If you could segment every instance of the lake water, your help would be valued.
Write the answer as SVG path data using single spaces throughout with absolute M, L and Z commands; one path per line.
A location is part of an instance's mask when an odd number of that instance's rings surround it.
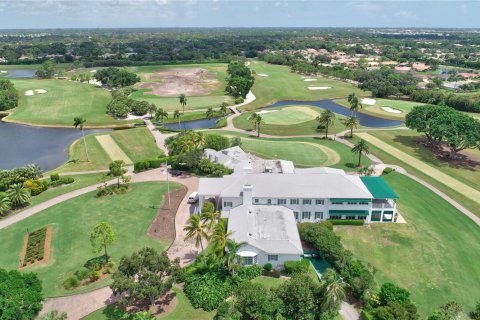
M 14 69 L 12 70 L 8 70 L 8 73 L 6 74 L 6 78 L 28 78 L 35 77 L 36 70 L 34 69 Z M 1 66 L 0 69 L 1 71 Z
M 75 140 L 82 136 L 81 131 L 77 129 L 61 128 L 47 128 L 27 126 L 10 123 L 0 122 L 0 169 L 9 169 L 29 164 L 38 164 L 43 171 L 47 171 L 55 168 L 68 161 L 68 152 L 70 144 Z M 105 129 L 97 130 L 85 130 L 85 134 L 105 131 Z
M 215 117 L 211 119 L 202 119 L 182 122 L 178 123 L 179 122 L 173 123 L 164 123 L 163 126 L 169 129 L 178 131 L 182 130 L 203 129 L 214 128 L 216 125 L 217 120 L 221 118 L 219 117 Z

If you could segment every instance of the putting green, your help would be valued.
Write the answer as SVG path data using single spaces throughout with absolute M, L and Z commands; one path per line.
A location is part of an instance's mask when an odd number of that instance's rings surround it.
M 263 119 L 266 124 L 287 125 L 297 124 L 313 120 L 320 114 L 318 112 L 309 107 L 301 106 L 293 106 L 291 107 L 287 107 L 280 109 L 263 110 L 256 113 L 260 113 Z
M 110 135 L 100 135 L 95 137 L 105 151 L 111 159 L 112 161 L 119 160 L 123 160 L 125 164 L 133 164 L 132 160 L 128 157 L 113 139 Z

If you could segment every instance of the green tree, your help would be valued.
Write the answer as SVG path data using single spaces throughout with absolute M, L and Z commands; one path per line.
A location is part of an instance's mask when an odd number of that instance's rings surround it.
M 444 305 L 441 306 L 439 310 L 435 312 L 432 316 L 428 317 L 428 320 L 459 320 L 461 315 L 462 315 L 462 308 L 457 302 L 453 301 L 449 301 Z
M 232 137 L 230 140 L 230 145 L 231 147 L 236 146 L 237 146 L 241 147 L 242 143 L 242 141 L 240 137 Z
M 206 227 L 207 234 L 210 236 L 213 231 L 217 220 L 220 216 L 220 212 L 213 210 L 209 212 L 202 212 L 201 217 L 202 222 Z
M 9 187 L 6 192 L 10 203 L 13 208 L 17 208 L 22 207 L 28 204 L 30 200 L 31 196 L 30 190 L 26 188 L 25 189 L 21 183 L 16 183 L 18 184 L 14 184 Z
M 222 102 L 220 106 L 220 109 L 219 110 L 222 117 L 225 117 L 228 113 L 227 106 L 229 105 L 225 102 Z
M 150 105 L 149 103 L 148 110 L 148 114 L 149 112 L 151 119 L 155 115 L 157 110 L 157 106 L 155 104 L 151 103 Z
M 15 88 L 13 83 L 11 81 L 3 79 L 0 79 L 0 111 L 2 111 L 12 109 L 17 107 L 18 105 L 18 98 L 19 100 L 18 92 Z
M 123 304 L 128 302 L 129 304 L 142 303 L 147 299 L 152 307 L 158 298 L 166 293 L 171 289 L 174 282 L 180 271 L 179 262 L 179 258 L 172 262 L 164 251 L 160 255 L 154 248 L 143 248 L 137 252 L 135 252 L 130 256 L 125 256 L 121 258 L 118 269 L 112 276 L 113 280 L 111 287 L 115 294 L 124 294 L 121 303 Z
M 224 256 L 226 252 L 227 243 L 229 239 L 229 236 L 233 234 L 233 231 L 228 232 L 227 225 L 227 220 L 221 218 L 215 226 L 211 237 L 211 242 L 214 248 L 215 248 L 215 252 L 220 256 Z
M 255 112 L 253 113 L 252 113 L 248 119 L 249 120 L 254 124 L 254 127 L 257 132 L 257 137 L 260 137 L 260 133 L 261 125 L 262 124 L 264 123 L 263 119 L 261 115 Z
M 203 239 L 208 239 L 208 235 L 206 231 L 208 227 L 202 221 L 200 215 L 191 215 L 187 222 L 187 223 L 183 230 L 187 232 L 185 237 L 185 241 L 190 239 L 194 239 L 196 248 L 201 247 L 202 253 L 204 249 L 202 244 Z
M 107 263 L 109 258 L 107 251 L 107 246 L 112 244 L 116 241 L 116 236 L 111 226 L 106 222 L 101 222 L 95 226 L 90 235 L 90 242 L 94 253 L 99 253 L 103 248 L 105 256 L 105 263 Z
M 161 120 L 159 121 L 163 122 L 163 119 L 168 119 L 168 113 L 162 108 L 158 108 L 155 112 L 155 113 L 154 117 L 156 121 Z
M 7 196 L 0 198 L 0 216 L 5 214 L 11 209 L 11 205 L 10 200 Z
M 367 155 L 370 153 L 368 144 L 367 144 L 365 140 L 361 139 L 352 149 L 351 151 L 354 153 L 358 154 L 358 162 L 357 166 L 360 166 L 361 164 L 361 159 L 362 155 Z
M 55 64 L 54 62 L 50 60 L 45 60 L 36 72 L 36 76 L 40 78 L 52 78 L 55 72 Z
M 244 243 L 238 243 L 231 239 L 227 239 L 226 244 L 226 248 L 225 246 L 227 268 L 230 273 L 233 276 L 231 277 L 235 276 L 235 271 L 238 267 L 237 259 L 238 261 L 237 253 L 243 244 Z
M 329 138 L 328 137 L 328 131 L 330 126 L 334 124 L 335 118 L 335 114 L 333 111 L 326 109 L 328 110 L 324 110 L 316 119 L 321 125 L 325 126 L 325 139 Z
M 448 113 L 454 112 L 454 110 L 448 107 L 431 105 L 424 105 L 422 106 L 417 106 L 413 107 L 411 111 L 406 115 L 406 121 L 405 123 L 407 127 L 418 132 L 425 134 L 426 137 L 429 144 L 433 142 L 435 137 L 433 136 L 432 127 L 432 121 L 443 114 Z
M 353 138 L 353 129 L 354 129 L 358 128 L 359 124 L 358 118 L 355 116 L 351 116 L 353 117 L 346 118 L 343 120 L 343 124 L 348 128 L 350 129 L 350 137 Z
M 185 94 L 181 94 L 179 97 L 179 102 L 182 107 L 182 113 L 186 112 L 185 111 L 185 107 L 187 104 L 187 98 Z
M 235 308 L 243 315 L 245 319 L 276 319 L 281 318 L 282 305 L 282 301 L 269 291 L 265 286 L 258 283 L 244 282 L 237 289 L 234 294 L 235 298 Z
M 379 296 L 380 302 L 382 305 L 386 305 L 390 302 L 397 302 L 403 304 L 410 302 L 410 292 L 407 290 L 396 285 L 392 283 L 387 282 L 382 285 L 380 289 Z
M 211 119 L 215 116 L 215 113 L 212 107 L 209 107 L 206 112 L 205 114 L 206 118 L 210 120 Z
M 123 160 L 115 160 L 109 164 L 109 170 L 108 175 L 115 177 L 117 177 L 117 188 L 121 187 L 120 186 L 120 178 L 122 178 L 127 171 L 127 170 L 123 168 L 124 164 Z
M 66 320 L 67 318 L 67 313 L 63 312 L 61 312 L 61 313 L 56 310 L 54 310 L 44 315 L 37 320 Z
M 4 269 L 0 269 L 0 320 L 25 319 L 34 319 L 35 317 L 42 308 L 42 302 L 43 298 L 42 293 L 42 285 L 36 274 L 32 273 L 21 273 L 15 270 L 8 271 Z
M 316 315 L 320 313 L 319 307 L 320 293 L 320 287 L 314 282 L 309 274 L 302 274 L 294 274 L 290 280 L 285 282 L 278 288 L 277 295 L 283 302 L 283 307 L 284 311 L 283 314 L 285 318 L 299 320 L 312 320 L 316 319 Z
M 345 294 L 344 285 L 343 281 L 337 276 L 336 272 L 332 269 L 327 269 L 323 276 L 325 283 L 322 291 L 322 295 L 321 310 L 326 313 L 331 314 L 336 314 L 342 302 L 345 298 Z
M 176 119 L 178 120 L 178 124 L 180 128 L 180 121 L 181 115 L 179 110 L 175 110 L 173 114 L 173 118 L 174 120 Z
M 140 81 L 140 77 L 139 77 L 134 73 L 124 68 L 109 67 L 104 69 L 98 70 L 95 75 L 96 80 L 100 81 L 105 84 L 113 88 L 120 88 L 124 87 L 131 86 Z
M 363 107 L 355 93 L 351 93 L 348 97 L 348 99 L 347 99 L 350 105 L 350 109 L 352 112 L 352 114 L 358 112 L 358 109 Z
M 81 117 L 75 117 L 74 120 L 73 126 L 80 129 L 82 133 L 84 145 L 85 153 L 86 153 L 87 161 L 89 161 L 89 157 L 87 148 L 85 136 L 83 128 L 84 128 L 84 124 L 86 123 L 86 119 L 85 119 Z
M 205 138 L 205 147 L 211 149 L 217 150 L 217 151 L 225 149 L 229 147 L 230 146 L 230 142 L 228 138 L 224 136 L 217 134 L 207 134 Z
M 471 319 L 476 320 L 480 320 L 480 302 L 478 303 L 477 304 L 475 310 L 471 312 L 469 316 L 470 316 Z

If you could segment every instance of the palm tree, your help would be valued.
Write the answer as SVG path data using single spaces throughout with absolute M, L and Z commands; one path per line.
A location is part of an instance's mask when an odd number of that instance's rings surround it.
M 184 240 L 188 240 L 189 239 L 194 238 L 196 248 L 201 247 L 201 251 L 203 251 L 204 250 L 202 240 L 204 239 L 208 239 L 208 235 L 205 231 L 206 227 L 204 223 L 202 223 L 202 222 L 199 215 L 192 215 L 188 220 L 186 225 L 183 230 L 187 232 L 187 233 Z
M 214 229 L 216 221 L 220 216 L 220 213 L 217 211 L 213 210 L 210 212 L 203 212 L 201 215 L 201 219 L 207 228 L 207 231 L 210 236 L 211 234 Z
M 163 108 L 159 108 L 157 109 L 156 109 L 154 118 L 155 118 L 156 121 L 160 120 L 162 123 L 164 118 L 168 119 L 168 114 Z
M 225 251 L 229 237 L 233 232 L 234 231 L 227 232 L 227 224 L 226 220 L 222 219 L 224 220 L 219 220 L 219 221 L 215 226 L 211 237 L 212 241 L 212 244 L 216 249 L 217 254 L 223 256 L 225 255 Z
M 257 137 L 261 136 L 260 135 L 260 125 L 264 123 L 262 117 L 262 116 L 255 112 L 247 119 L 251 121 L 252 121 L 257 132 Z
M 148 107 L 147 110 L 150 115 L 151 118 L 155 116 L 153 115 L 156 114 L 157 108 L 155 104 L 151 103 Z
M 191 138 L 193 143 L 194 147 L 198 149 L 202 149 L 202 151 L 205 146 L 206 142 L 205 136 L 202 132 L 196 131 L 190 131 Z
M 225 251 L 226 255 L 227 268 L 233 277 L 235 272 L 235 271 L 237 264 L 236 265 L 237 253 L 238 251 L 243 244 L 244 243 L 238 243 L 233 240 L 227 238 Z
M 317 116 L 316 120 L 321 124 L 325 126 L 325 139 L 329 138 L 328 137 L 328 130 L 330 126 L 334 124 L 335 117 L 335 113 L 332 111 L 327 109 L 322 112 L 320 116 Z
M 81 131 L 82 133 L 85 150 L 87 161 L 89 161 L 89 157 L 86 142 L 83 128 L 85 123 L 86 123 L 86 119 L 84 119 L 81 117 L 76 117 L 75 116 L 73 125 L 76 129 L 78 127 Z
M 10 199 L 6 196 L 2 198 L 0 198 L 0 216 L 6 213 L 10 210 L 11 206 Z
M 226 102 L 222 102 L 222 104 L 220 106 L 220 112 L 222 117 L 225 117 L 228 113 L 227 108 L 228 104 Z
M 182 107 L 182 113 L 186 112 L 185 111 L 185 107 L 187 103 L 187 96 L 186 98 L 185 94 L 181 94 L 179 97 L 179 101 Z
M 355 93 L 351 93 L 348 97 L 348 99 L 347 99 L 350 105 L 350 110 L 352 111 L 352 115 L 355 111 L 355 114 L 358 110 L 360 106 L 361 109 L 363 107 Z
M 358 118 L 356 116 L 352 116 L 352 117 L 347 118 L 343 120 L 343 124 L 348 128 L 349 128 L 351 133 L 350 136 L 352 139 L 353 135 L 353 130 L 354 128 L 358 128 L 359 124 Z
M 22 184 L 18 183 L 19 184 L 14 184 L 10 186 L 10 187 L 6 192 L 11 204 L 14 208 L 20 207 L 28 203 L 30 199 L 31 195 L 30 190 L 25 188 L 24 188 Z
M 207 110 L 205 116 L 206 114 L 206 118 L 210 120 L 211 119 L 214 117 L 214 112 L 212 107 L 209 107 Z
M 173 114 L 173 119 L 177 119 L 178 121 L 179 129 L 180 127 L 180 117 L 181 115 L 179 110 L 175 110 Z
M 358 165 L 356 166 L 360 166 L 361 164 L 361 158 L 362 154 L 366 155 L 370 153 L 369 148 L 365 140 L 362 139 L 353 147 L 351 151 L 354 153 L 357 153 L 359 157 L 358 160 Z
M 322 279 L 325 280 L 325 285 L 323 289 L 323 298 L 321 302 L 321 308 L 323 312 L 333 312 L 337 311 L 340 305 L 345 298 L 344 283 L 336 274 L 332 269 L 327 269 L 323 275 Z

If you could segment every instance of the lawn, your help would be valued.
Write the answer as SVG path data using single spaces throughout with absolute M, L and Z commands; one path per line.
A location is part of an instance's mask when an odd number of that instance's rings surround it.
M 375 105 L 363 105 L 363 107 L 359 109 L 359 112 L 379 117 L 395 120 L 404 120 L 407 113 L 409 113 L 414 106 L 423 105 L 423 103 L 417 102 L 400 100 L 384 99 L 375 99 L 376 101 Z M 351 107 L 346 99 L 339 99 L 334 102 L 347 107 Z M 395 114 L 397 113 L 388 112 L 382 109 L 382 107 L 389 107 L 393 109 L 400 110 L 402 113 Z
M 256 100 L 241 109 L 250 110 L 269 105 L 277 101 L 287 99 L 310 100 L 315 100 L 339 98 L 347 97 L 350 93 L 354 92 L 359 96 L 368 96 L 368 93 L 362 91 L 356 87 L 345 82 L 319 77 L 308 77 L 318 79 L 317 81 L 311 82 L 306 82 L 302 76 L 291 72 L 289 67 L 270 64 L 263 62 L 253 60 L 249 66 L 257 74 L 255 77 L 255 83 L 252 90 L 256 97 Z M 309 90 L 307 86 L 331 87 L 331 89 L 323 90 Z M 269 75 L 267 77 L 259 76 L 259 74 Z
M 176 294 L 176 297 L 178 301 L 175 309 L 167 314 L 160 317 L 157 319 L 170 320 L 190 319 L 201 320 L 209 320 L 213 319 L 215 312 L 207 312 L 201 309 L 194 309 L 191 305 L 188 299 L 180 288 L 174 287 L 173 290 Z M 83 318 L 82 320 L 115 320 L 119 319 L 123 315 L 114 306 L 110 306 L 98 310 Z
M 466 311 L 472 311 L 480 296 L 480 236 L 479 227 L 471 220 L 441 198 L 423 186 L 407 177 L 397 173 L 391 173 L 384 178 L 399 196 L 398 208 L 408 224 L 372 224 L 368 227 L 355 227 L 339 226 L 335 228 L 346 248 L 352 251 L 354 255 L 375 268 L 375 276 L 379 284 L 388 281 L 392 281 L 408 289 L 412 295 L 412 299 L 417 305 L 420 313 L 425 316 L 430 314 L 447 301 L 454 300 L 461 304 Z
M 141 66 L 129 68 L 140 76 L 142 82 L 161 82 L 160 80 L 154 81 L 147 79 L 148 74 L 152 74 L 156 71 L 164 69 L 181 68 L 202 68 L 215 73 L 218 81 L 214 89 L 210 94 L 203 96 L 187 96 L 187 101 L 186 110 L 206 109 L 209 107 L 219 107 L 223 101 L 233 105 L 233 98 L 225 94 L 226 83 L 225 79 L 227 75 L 226 70 L 228 64 L 217 63 L 205 64 L 195 64 L 173 65 Z M 182 108 L 177 97 L 159 96 L 148 93 L 152 90 L 150 89 L 140 89 L 132 94 L 131 97 L 137 100 L 147 101 L 163 108 L 168 111 L 181 110 Z M 179 88 L 179 95 L 181 93 Z
M 96 87 L 92 85 L 63 80 L 14 79 L 13 82 L 19 93 L 19 105 L 8 118 L 13 121 L 30 124 L 56 126 L 63 126 L 72 127 L 74 117 L 81 116 L 87 120 L 86 126 L 94 126 L 98 127 L 109 126 L 123 126 L 131 124 L 132 121 L 115 120 L 110 116 L 106 114 L 106 106 L 111 99 L 110 93 L 105 89 Z M 44 89 L 48 92 L 41 94 L 36 94 L 32 96 L 25 96 L 26 90 Z
M 112 160 L 94 136 L 109 134 L 123 152 L 127 155 L 129 159 L 135 162 L 147 159 L 157 158 L 158 156 L 163 155 L 163 151 L 159 149 L 156 145 L 154 138 L 148 128 L 144 127 L 130 129 L 109 131 L 86 136 L 87 147 L 90 159 L 90 161 L 86 161 L 85 149 L 84 148 L 83 139 L 76 140 L 70 147 L 70 161 L 57 168 L 51 172 L 72 172 L 96 170 L 107 169 Z
M 257 283 L 262 285 L 268 289 L 271 289 L 276 288 L 283 284 L 287 279 L 285 278 L 277 278 L 266 276 L 260 276 L 250 281 L 254 282 L 252 283 Z
M 89 235 L 94 226 L 101 221 L 106 221 L 111 225 L 117 236 L 117 242 L 109 247 L 109 253 L 116 264 L 123 255 L 127 255 L 145 246 L 155 247 L 159 251 L 163 250 L 169 245 L 169 241 L 161 241 L 150 238 L 146 234 L 148 228 L 160 207 L 163 195 L 167 189 L 166 183 L 151 182 L 145 183 L 133 184 L 127 194 L 96 198 L 94 192 L 83 195 L 56 205 L 4 229 L 0 230 L 0 237 L 2 241 L 0 245 L 0 267 L 8 269 L 17 269 L 24 233 L 28 230 L 34 230 L 49 225 L 53 226 L 52 248 L 50 261 L 45 265 L 25 269 L 25 271 L 36 272 L 43 283 L 44 295 L 48 297 L 75 293 L 79 291 L 85 291 L 109 284 L 110 279 L 105 279 L 75 291 L 66 291 L 62 285 L 63 281 L 75 271 L 81 268 L 88 260 L 97 256 L 92 251 L 89 241 Z M 174 184 L 170 186 L 175 189 L 179 186 Z
M 480 186 L 477 181 L 480 181 L 480 172 L 478 169 L 480 165 L 480 152 L 477 150 L 469 150 L 465 153 L 473 156 L 470 162 L 466 161 L 463 163 L 452 163 L 445 160 L 445 158 L 438 158 L 433 154 L 431 150 L 417 142 L 422 141 L 420 134 L 410 130 L 385 130 L 383 131 L 369 131 L 368 134 L 423 162 L 429 166 L 443 173 L 476 190 L 480 190 Z M 454 188 L 449 184 L 445 184 L 425 172 L 406 160 L 395 157 L 381 149 L 370 144 L 371 152 L 377 156 L 386 163 L 399 165 L 405 168 L 409 172 L 421 178 L 441 190 L 479 216 L 480 214 L 478 203 L 468 198 L 465 194 Z
M 317 135 L 321 136 L 325 134 L 325 129 L 318 130 L 319 123 L 315 118 L 325 109 L 312 106 L 307 107 L 303 106 L 289 106 L 285 107 L 271 108 L 267 109 L 272 112 L 261 114 L 262 118 L 266 118 L 261 126 L 260 132 L 264 134 L 280 136 L 309 135 Z M 254 131 L 254 125 L 249 119 L 253 112 L 245 112 L 233 119 L 234 127 L 250 131 Z M 329 127 L 329 134 L 339 133 L 348 129 L 342 124 L 342 120 L 348 117 L 341 115 L 335 114 L 334 124 Z

